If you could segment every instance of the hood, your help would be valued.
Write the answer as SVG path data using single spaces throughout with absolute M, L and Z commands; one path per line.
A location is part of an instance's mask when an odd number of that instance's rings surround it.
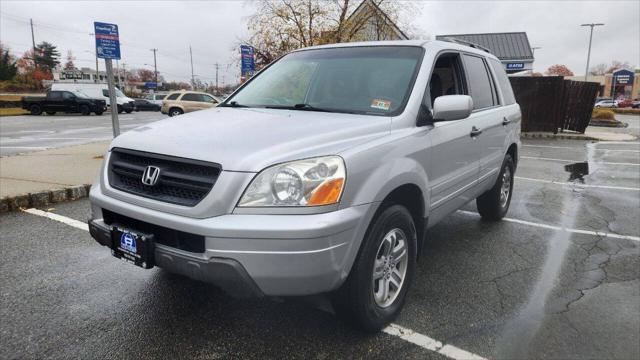
M 309 111 L 245 108 L 225 108 L 208 109 L 170 118 L 136 128 L 119 136 L 112 142 L 111 146 L 219 163 L 225 171 L 257 172 L 272 164 L 316 156 L 335 155 L 348 148 L 387 134 L 390 130 L 391 118 L 378 116 L 315 112 Z

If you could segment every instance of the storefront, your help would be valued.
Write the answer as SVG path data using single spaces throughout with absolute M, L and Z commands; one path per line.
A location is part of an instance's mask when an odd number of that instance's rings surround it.
M 625 69 L 620 69 L 615 71 L 611 74 L 607 74 L 605 77 L 605 86 L 604 93 L 609 97 L 616 99 L 635 99 L 639 97 L 640 83 L 638 74 L 636 74 L 632 71 Z
M 533 72 L 534 55 L 526 33 L 524 32 L 505 32 L 503 33 L 460 34 L 442 35 L 437 35 L 435 39 L 440 40 L 455 39 L 473 43 L 481 46 L 487 49 L 501 61 L 505 69 L 508 74 L 515 74 L 527 71 Z

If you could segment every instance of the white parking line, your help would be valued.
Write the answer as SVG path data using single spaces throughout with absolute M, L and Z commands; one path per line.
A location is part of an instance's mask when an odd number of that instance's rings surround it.
M 636 236 L 628 235 L 623 235 L 612 233 L 608 233 L 596 231 L 576 229 L 562 227 L 560 226 L 550 225 L 511 218 L 506 218 L 506 217 L 501 220 L 504 221 L 530 226 L 559 231 L 565 231 L 565 232 L 604 237 L 629 240 L 633 241 L 640 242 L 640 237 Z M 480 216 L 478 213 L 464 210 L 458 210 L 458 213 L 474 216 Z
M 540 148 L 559 149 L 568 149 L 579 150 L 583 150 L 583 148 L 581 147 L 559 146 L 539 145 L 521 145 L 524 147 Z M 598 151 L 617 152 L 627 152 L 640 153 L 640 150 L 636 150 L 616 149 L 594 149 Z
M 32 208 L 28 209 L 23 209 L 22 211 L 32 214 L 48 218 L 65 224 L 82 230 L 88 231 L 88 224 L 74 219 L 53 213 Z
M 464 359 L 481 360 L 486 359 L 478 355 L 466 351 L 451 345 L 441 343 L 441 342 L 419 333 L 396 324 L 392 324 L 382 330 L 382 331 L 388 334 L 399 338 L 428 350 L 436 352 L 449 358 L 462 360 Z
M 520 156 L 520 158 L 536 160 L 551 161 L 563 162 L 574 163 L 580 162 L 581 161 L 552 158 L 540 157 L 524 156 Z M 596 164 L 611 165 L 617 165 L 636 166 L 640 166 L 640 163 L 627 163 L 607 162 L 595 162 Z
M 640 191 L 640 188 L 632 187 L 609 186 L 605 185 L 582 184 L 578 183 L 568 182 L 563 182 L 551 180 L 538 179 L 532 178 L 522 177 L 516 176 L 515 179 L 536 182 L 547 183 L 551 184 L 572 186 L 582 188 L 597 188 L 619 190 Z

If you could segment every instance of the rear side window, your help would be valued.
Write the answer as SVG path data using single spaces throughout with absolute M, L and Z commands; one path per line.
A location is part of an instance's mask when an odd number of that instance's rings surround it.
M 163 100 L 165 97 L 165 95 L 155 95 L 155 100 Z
M 497 60 L 493 59 L 489 59 L 489 62 L 492 68 L 499 86 L 501 90 L 503 98 L 504 105 L 510 105 L 516 103 L 513 91 L 506 73 L 503 67 L 502 63 Z
M 107 89 L 103 89 L 102 92 L 103 96 L 108 97 L 109 97 L 109 93 Z
M 467 76 L 467 80 L 474 106 L 474 110 L 491 107 L 497 105 L 488 71 L 482 58 L 480 57 L 468 55 L 464 55 L 464 59 Z
M 175 100 L 179 97 L 180 93 L 175 93 L 168 95 L 166 98 L 166 100 Z
M 183 95 L 181 99 L 183 101 L 202 101 L 202 95 L 194 93 L 187 93 Z
M 49 99 L 54 100 L 58 100 L 62 99 L 62 92 L 58 91 L 53 91 L 49 92 Z

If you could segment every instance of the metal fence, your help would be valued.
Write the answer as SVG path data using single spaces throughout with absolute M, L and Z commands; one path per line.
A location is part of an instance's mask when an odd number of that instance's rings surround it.
M 569 130 L 584 133 L 590 121 L 594 103 L 599 89 L 599 84 L 594 82 L 582 82 L 566 80 L 561 77 L 511 77 L 510 79 L 516 99 L 522 110 L 522 131 L 526 132 L 537 131 L 558 133 L 558 131 Z

